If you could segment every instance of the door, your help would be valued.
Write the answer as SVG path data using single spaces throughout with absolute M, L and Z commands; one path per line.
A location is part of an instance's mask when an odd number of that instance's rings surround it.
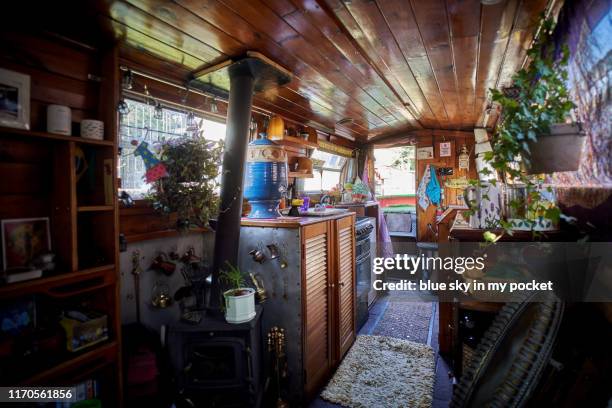
M 356 286 L 355 269 L 355 244 L 354 217 L 345 217 L 338 220 L 332 221 L 335 225 L 334 233 L 335 239 L 335 248 L 334 255 L 336 266 L 337 292 L 336 296 L 337 316 L 336 324 L 338 344 L 338 359 L 342 358 L 355 340 L 355 290 Z
M 331 365 L 332 357 L 331 336 L 330 332 L 332 308 L 332 292 L 335 285 L 330 278 L 330 236 L 327 222 L 322 222 L 303 227 L 302 232 L 303 297 L 304 329 L 304 363 L 305 390 L 307 395 L 312 395 L 322 384 L 327 378 Z

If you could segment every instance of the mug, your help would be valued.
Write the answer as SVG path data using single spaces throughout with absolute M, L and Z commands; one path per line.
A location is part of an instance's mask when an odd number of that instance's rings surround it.
M 104 140 L 104 122 L 98 120 L 90 119 L 83 119 L 81 122 L 81 137 L 94 140 Z

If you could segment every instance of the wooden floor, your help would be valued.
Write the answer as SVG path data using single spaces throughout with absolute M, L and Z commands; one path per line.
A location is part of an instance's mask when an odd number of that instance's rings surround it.
M 448 375 L 449 370 L 448 366 L 438 354 L 438 304 L 434 303 L 434 308 L 429 321 L 429 332 L 427 336 L 427 344 L 431 346 L 436 353 L 436 377 L 434 385 L 433 408 L 448 408 L 452 394 L 452 384 Z M 397 301 L 398 295 L 382 297 L 372 306 L 368 320 L 360 330 L 358 334 L 364 335 L 374 334 L 384 320 L 394 318 L 386 313 L 390 302 Z M 343 406 L 326 401 L 321 398 L 317 398 L 311 403 L 310 408 L 337 408 Z M 403 333 L 397 333 L 397 337 L 405 337 Z

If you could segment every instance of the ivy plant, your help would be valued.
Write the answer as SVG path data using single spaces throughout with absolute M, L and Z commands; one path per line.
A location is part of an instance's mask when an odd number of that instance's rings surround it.
M 161 148 L 161 160 L 166 166 L 168 175 L 160 179 L 153 184 L 148 198 L 152 203 L 154 208 L 163 213 L 168 214 L 176 212 L 178 216 L 177 228 L 185 229 L 193 225 L 202 227 L 207 225 L 210 216 L 216 215 L 218 207 L 218 196 L 216 191 L 223 147 L 222 142 L 211 141 L 199 136 L 194 138 L 177 139 L 163 142 Z
M 553 20 L 542 17 L 538 36 L 527 53 L 530 63 L 512 77 L 512 86 L 504 91 L 490 89 L 492 99 L 501 109 L 501 116 L 494 130 L 492 140 L 492 151 L 484 153 L 484 160 L 490 164 L 492 168 L 506 180 L 525 184 L 528 203 L 516 201 L 509 203 L 512 208 L 526 207 L 526 221 L 533 232 L 538 216 L 558 221 L 561 215 L 558 207 L 543 202 L 537 186 L 537 177 L 525 175 L 524 167 L 530 165 L 530 146 L 538 141 L 538 135 L 549 134 L 551 125 L 565 121 L 574 106 L 570 99 L 566 84 L 568 76 L 566 68 L 569 55 L 568 47 L 564 44 L 559 56 L 552 37 L 555 24 Z M 501 219 L 500 224 L 505 233 L 512 234 L 512 225 L 507 221 Z M 488 230 L 484 238 L 488 241 L 496 241 L 501 237 Z M 484 168 L 480 173 L 488 179 L 491 174 L 491 170 Z M 473 185 L 479 181 L 472 181 Z

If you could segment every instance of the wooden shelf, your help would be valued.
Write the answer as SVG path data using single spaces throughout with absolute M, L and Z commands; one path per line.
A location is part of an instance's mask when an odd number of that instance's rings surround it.
M 312 178 L 315 176 L 311 173 L 292 172 L 288 172 L 288 177 L 301 178 Z
M 95 140 L 82 138 L 78 136 L 68 136 L 53 134 L 45 132 L 12 128 L 0 127 L 0 136 L 5 137 L 8 135 L 17 136 L 21 136 L 44 140 L 67 141 L 72 141 L 83 144 L 105 146 L 114 146 L 114 142 L 107 140 Z
M 32 384 L 36 385 L 50 381 L 56 381 L 58 377 L 73 373 L 69 378 L 73 381 L 84 375 L 88 375 L 92 370 L 84 372 L 79 368 L 94 362 L 99 359 L 100 363 L 94 366 L 98 370 L 112 361 L 116 361 L 119 353 L 117 341 L 103 343 L 98 346 L 91 346 L 95 348 L 88 351 L 80 353 L 75 356 L 48 369 L 38 373 L 20 382 L 25 385 Z
M 55 288 L 76 283 L 98 277 L 103 277 L 109 270 L 114 268 L 115 264 L 110 264 L 78 271 L 66 273 L 15 283 L 0 286 L 0 298 L 18 297 L 24 295 L 34 293 L 46 293 Z
M 112 211 L 114 210 L 114 206 L 110 205 L 97 205 L 95 206 L 81 206 L 77 207 L 77 211 L 80 212 L 93 212 L 108 211 Z
M 14 355 L 24 340 L 19 334 L 7 334 L 11 355 L 0 357 L 0 366 L 14 365 L 14 369 L 2 371 L 2 379 L 9 383 L 37 386 L 62 383 L 75 384 L 74 379 L 99 379 L 102 385 L 100 398 L 107 406 L 119 406 L 122 399 L 122 366 L 119 360 L 121 345 L 121 328 L 118 283 L 118 207 L 115 201 L 106 201 L 108 181 L 115 187 L 117 178 L 118 115 L 116 109 L 120 96 L 119 49 L 110 43 L 95 49 L 84 50 L 50 33 L 28 33 L 22 32 L 3 39 L 15 45 L 8 52 L 7 57 L 15 71 L 27 73 L 38 92 L 32 93 L 30 118 L 34 131 L 0 126 L 0 149 L 8 150 L 9 154 L 0 154 L 0 163 L 15 174 L 0 193 L 0 209 L 4 218 L 23 218 L 47 216 L 51 225 L 50 240 L 58 265 L 55 272 L 46 273 L 40 278 L 0 286 L 0 300 L 13 303 L 23 296 L 34 295 L 40 325 L 35 325 L 27 341 L 45 341 L 47 329 L 53 335 L 62 330 L 58 322 L 61 311 L 69 307 L 84 311 L 90 310 L 107 316 L 109 340 L 76 353 L 67 352 L 65 344 L 54 344 L 53 351 L 41 351 L 28 356 Z M 45 132 L 45 110 L 51 104 L 69 105 L 76 118 L 94 118 L 104 122 L 106 140 L 94 140 Z M 83 150 L 90 177 L 79 182 L 74 158 L 79 148 Z M 25 53 L 32 56 L 44 69 L 33 68 L 19 57 Z M 91 82 L 82 72 L 91 72 L 93 66 L 95 74 L 103 73 L 98 81 Z M 53 55 L 62 55 L 62 61 L 54 59 Z M 86 305 L 76 301 L 87 298 Z
M 280 138 L 269 138 L 276 143 L 293 147 L 311 149 L 316 149 L 319 147 L 318 143 L 313 142 L 304 139 L 291 136 L 283 136 Z

